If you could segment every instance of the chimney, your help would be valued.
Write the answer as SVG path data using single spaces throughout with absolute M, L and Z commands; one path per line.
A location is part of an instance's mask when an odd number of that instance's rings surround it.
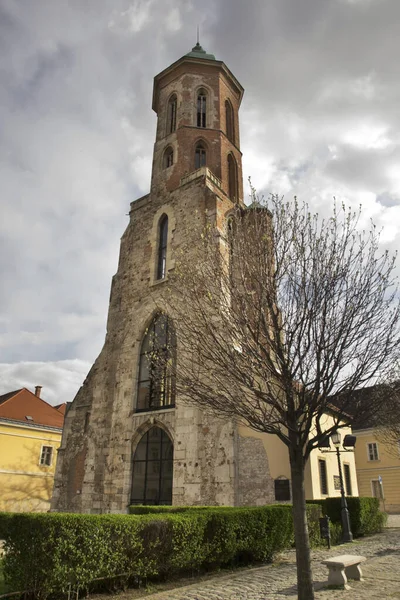
M 40 399 L 41 389 L 42 391 L 42 386 L 35 386 L 35 396 L 39 397 Z

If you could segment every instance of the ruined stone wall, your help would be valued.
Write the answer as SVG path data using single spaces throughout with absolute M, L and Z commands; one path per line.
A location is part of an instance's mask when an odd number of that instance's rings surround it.
M 140 346 L 145 330 L 153 317 L 163 284 L 154 280 L 154 267 L 157 257 L 157 224 L 162 214 L 167 213 L 169 217 L 169 250 L 167 256 L 167 272 L 175 267 L 174 257 L 183 245 L 191 244 L 196 247 L 208 217 L 222 219 L 221 213 L 231 204 L 226 198 L 218 198 L 212 185 L 200 178 L 170 193 L 166 191 L 140 199 L 132 205 L 130 222 L 122 237 L 118 270 L 113 279 L 105 345 L 66 416 L 64 433 L 59 455 L 52 509 L 86 512 L 126 512 L 129 503 L 132 472 L 132 453 L 142 434 L 154 424 L 161 425 L 175 442 L 173 503 L 198 504 L 234 504 L 234 456 L 233 429 L 230 424 L 207 418 L 198 410 L 182 404 L 176 398 L 176 408 L 135 414 Z

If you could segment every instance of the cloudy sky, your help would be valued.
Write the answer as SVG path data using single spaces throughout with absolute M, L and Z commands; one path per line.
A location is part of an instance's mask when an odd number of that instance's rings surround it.
M 111 278 L 117 265 L 120 237 L 126 225 L 130 201 L 148 192 L 156 118 L 151 109 L 152 81 L 154 75 L 189 51 L 196 41 L 196 26 L 200 24 L 202 46 L 229 66 L 246 90 L 241 110 L 241 138 L 245 173 L 260 192 L 300 196 L 320 212 L 329 211 L 333 196 L 363 207 L 365 220 L 371 217 L 384 229 L 384 244 L 396 250 L 400 223 L 400 63 L 399 58 L 400 0 L 177 0 L 0 0 L 0 382 L 0 394 L 24 386 L 43 385 L 43 397 L 51 403 L 71 401 L 103 344 Z

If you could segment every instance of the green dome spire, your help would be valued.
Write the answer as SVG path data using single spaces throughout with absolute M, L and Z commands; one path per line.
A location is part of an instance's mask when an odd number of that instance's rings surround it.
M 216 60 L 214 55 L 206 53 L 206 52 L 202 47 L 198 41 L 195 46 L 192 48 L 191 52 L 187 53 L 186 56 L 191 57 L 204 59 L 209 60 Z

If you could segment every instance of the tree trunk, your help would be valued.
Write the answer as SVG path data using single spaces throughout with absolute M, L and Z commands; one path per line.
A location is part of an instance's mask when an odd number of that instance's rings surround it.
M 301 453 L 290 452 L 290 460 L 292 483 L 293 507 L 293 514 L 294 532 L 296 555 L 297 570 L 298 600 L 314 600 L 314 594 L 310 548 L 305 499 L 304 476 L 304 461 Z

